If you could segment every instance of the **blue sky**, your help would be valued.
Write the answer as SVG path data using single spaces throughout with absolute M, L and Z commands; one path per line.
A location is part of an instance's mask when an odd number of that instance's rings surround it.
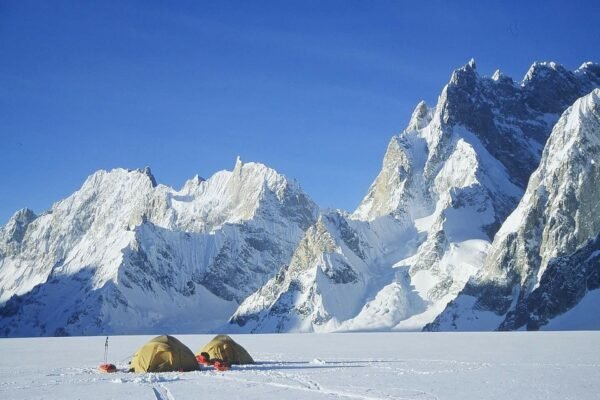
M 404 128 L 415 105 L 422 99 L 433 105 L 453 70 L 475 57 L 480 75 L 491 75 L 497 67 L 519 81 L 533 61 L 554 60 L 573 70 L 585 61 L 600 61 L 598 50 L 600 42 L 599 5 L 598 1 L 540 2 L 481 1 L 433 1 L 421 2 L 383 1 L 250 1 L 228 2 L 111 1 L 0 1 L 0 225 L 18 208 L 29 207 L 40 213 L 76 190 L 95 169 L 151 167 L 158 181 L 177 188 L 197 173 L 206 178 L 221 169 L 232 169 L 237 154 L 245 161 L 260 161 L 299 181 L 307 193 L 321 206 L 354 210 L 378 172 L 389 138 Z

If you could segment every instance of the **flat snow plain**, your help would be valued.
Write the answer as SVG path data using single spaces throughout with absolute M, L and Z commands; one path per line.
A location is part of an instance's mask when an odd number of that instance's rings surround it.
M 97 366 L 102 362 L 105 337 L 0 339 L 0 399 L 149 399 L 153 400 L 210 399 L 373 399 L 600 399 L 600 332 L 518 332 L 513 333 L 359 333 L 335 334 L 234 335 L 234 339 L 247 348 L 257 361 L 256 365 L 235 367 L 226 372 L 216 372 L 211 369 L 185 373 L 136 374 L 123 372 L 104 374 L 97 372 Z M 132 353 L 153 336 L 116 336 L 110 338 L 109 360 L 124 370 Z M 176 335 L 195 352 L 210 339 L 212 335 Z

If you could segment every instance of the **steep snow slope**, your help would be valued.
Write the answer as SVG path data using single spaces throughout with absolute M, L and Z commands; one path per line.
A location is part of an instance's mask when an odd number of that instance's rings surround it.
M 453 73 L 435 108 L 429 109 L 423 101 L 416 108 L 406 129 L 390 141 L 384 158 L 382 169 L 357 210 L 351 215 L 340 213 L 323 217 L 318 225 L 308 231 L 292 262 L 264 287 L 242 303 L 231 322 L 244 331 L 314 331 L 390 329 L 420 329 L 435 318 L 482 266 L 493 236 L 522 196 L 527 179 L 539 162 L 542 148 L 559 114 L 577 98 L 600 85 L 600 66 L 588 62 L 573 72 L 553 63 L 534 63 L 519 86 L 497 71 L 492 78 L 479 77 L 473 60 Z M 341 279 L 326 272 L 332 269 L 353 277 Z M 355 247 L 346 245 L 344 237 L 358 237 Z M 331 217 L 340 222 L 333 224 L 322 223 Z
M 541 164 L 531 177 L 526 193 L 516 209 L 505 222 L 496 236 L 484 269 L 428 328 L 434 330 L 498 329 L 502 330 L 543 328 L 550 320 L 572 308 L 590 292 L 600 288 L 600 149 L 600 88 L 577 100 L 563 115 L 554 128 L 543 153 Z M 579 330 L 588 327 L 585 320 L 580 320 Z
M 27 210 L 19 211 L 0 232 L 0 305 L 0 333 L 6 336 L 154 332 L 166 326 L 179 331 L 206 330 L 225 322 L 241 301 L 258 288 L 289 260 L 304 231 L 316 220 L 317 208 L 295 183 L 261 164 L 243 163 L 238 159 L 233 171 L 221 171 L 206 181 L 197 177 L 187 182 L 179 192 L 156 183 L 149 170 L 127 170 L 99 171 L 88 178 L 81 189 L 68 198 L 55 204 L 51 210 L 37 217 Z

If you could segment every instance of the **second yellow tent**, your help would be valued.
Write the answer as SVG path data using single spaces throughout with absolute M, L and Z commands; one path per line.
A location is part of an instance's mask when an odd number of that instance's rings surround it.
M 240 345 L 227 335 L 219 335 L 214 338 L 200 350 L 195 355 L 199 355 L 204 352 L 208 353 L 211 359 L 220 359 L 228 362 L 231 364 L 253 364 L 254 361 L 247 351 Z

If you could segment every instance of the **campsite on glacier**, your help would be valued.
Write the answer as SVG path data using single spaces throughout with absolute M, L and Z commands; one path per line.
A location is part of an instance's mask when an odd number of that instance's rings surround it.
M 0 396 L 12 399 L 120 399 L 181 400 L 205 397 L 228 399 L 409 399 L 414 400 L 455 399 L 459 400 L 523 398 L 534 400 L 551 399 L 596 399 L 599 375 L 598 332 L 517 332 L 509 333 L 380 333 L 253 335 L 235 335 L 234 339 L 246 347 L 257 363 L 253 365 L 237 366 L 226 372 L 219 372 L 207 367 L 195 372 L 172 372 L 137 374 L 124 372 L 101 374 L 96 369 L 101 361 L 105 337 L 38 338 L 34 339 L 2 339 L 0 349 L 4 355 L 0 370 Z M 109 358 L 121 369 L 125 369 L 132 352 L 151 337 L 145 336 L 115 336 L 110 338 Z M 178 337 L 193 350 L 210 340 L 211 335 L 184 335 Z

